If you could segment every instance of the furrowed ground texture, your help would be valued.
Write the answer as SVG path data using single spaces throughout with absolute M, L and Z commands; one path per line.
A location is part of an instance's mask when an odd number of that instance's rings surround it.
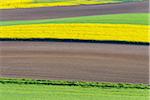
M 129 14 L 119 14 L 105 15 L 89 16 L 76 17 L 68 18 L 63 18 L 51 19 L 37 20 L 33 20 L 19 21 L 15 20 L 17 21 L 0 21 L 0 24 L 1 26 L 16 25 L 33 24 L 52 24 L 50 23 L 54 24 L 69 23 L 81 23 L 85 24 L 87 23 L 91 23 L 95 24 L 93 23 L 99 24 L 97 23 L 104 24 L 128 24 L 145 25 L 149 25 L 148 19 L 150 14 L 148 13 L 129 13 L 131 14 L 127 13 Z
M 11 79 L 0 79 L 0 99 L 3 100 L 22 100 L 22 96 L 23 98 L 23 100 L 30 100 L 28 99 L 37 100 L 46 100 L 50 99 L 55 100 L 71 100 L 69 99 L 76 100 L 90 100 L 92 99 L 97 100 L 101 99 L 102 100 L 109 100 L 107 99 L 116 100 L 148 100 L 149 96 L 149 87 L 148 85 L 140 84 L 133 84 L 113 83 L 106 83 L 92 82 L 88 82 L 62 81 L 57 81 L 39 80 Z
M 50 38 L 63 39 L 72 39 L 91 40 L 101 40 L 99 41 L 108 40 L 122 41 L 137 42 L 150 42 L 148 38 L 148 31 L 150 28 L 149 26 L 145 25 L 138 25 L 120 24 L 32 24 L 28 25 L 21 25 L 5 26 L 1 26 L 0 29 L 0 38 L 11 38 L 16 39 L 20 38 L 23 39 L 42 38 L 47 38 L 52 39 Z
M 26 8 L 41 7 L 56 6 L 69 6 L 76 5 L 91 4 L 100 4 L 113 3 L 128 2 L 143 1 L 145 0 L 0 0 L 0 9 L 4 9 L 19 8 Z

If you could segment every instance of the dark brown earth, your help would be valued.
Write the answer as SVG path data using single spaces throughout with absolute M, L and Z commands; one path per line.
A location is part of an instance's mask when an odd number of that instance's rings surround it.
M 43 79 L 66 80 L 75 80 L 94 81 L 117 82 L 141 83 L 148 83 L 149 69 L 148 62 L 149 64 L 148 55 L 148 46 L 124 45 L 115 44 L 81 43 L 73 43 L 53 42 L 0 42 L 0 50 L 1 48 L 0 57 L 0 61 L 1 77 L 9 77 L 16 78 L 14 77 L 24 78 Z
M 79 6 L 65 7 L 50 7 L 38 8 L 20 9 L 14 9 L 4 10 L 0 10 L 0 20 L 25 20 L 42 19 L 60 18 L 72 17 L 81 16 L 98 15 L 110 14 L 125 13 L 133 13 L 148 12 L 149 6 L 149 2 L 147 1 L 143 2 L 137 2 L 127 3 L 117 4 L 99 5 L 91 5 L 87 6 L 83 5 Z

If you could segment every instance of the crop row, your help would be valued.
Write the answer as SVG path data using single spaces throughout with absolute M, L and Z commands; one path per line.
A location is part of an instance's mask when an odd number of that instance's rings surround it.
M 146 84 L 139 84 L 123 83 L 119 83 L 103 82 L 93 82 L 77 81 L 73 81 L 57 80 L 40 80 L 24 79 L 12 79 L 4 78 L 0 78 L 0 83 L 5 84 L 35 84 L 39 85 L 37 84 L 42 85 L 51 85 L 66 86 L 74 86 L 89 87 L 93 87 L 108 88 L 130 88 L 145 89 L 150 89 L 150 86 Z
M 115 41 L 119 41 L 138 42 L 150 42 L 149 38 L 148 37 L 148 31 L 150 28 L 150 26 L 142 25 L 137 25 L 119 24 L 33 24 L 29 25 L 22 25 L 4 26 L 0 26 L 0 38 L 21 39 L 39 38 L 40 39 L 45 38 L 49 38 L 49 39 L 53 38 L 58 39 L 71 39 L 90 40 L 98 40 L 102 41 L 104 40 Z

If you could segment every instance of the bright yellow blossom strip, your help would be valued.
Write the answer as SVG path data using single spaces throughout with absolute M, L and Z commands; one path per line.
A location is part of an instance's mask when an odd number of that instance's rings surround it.
M 60 6 L 70 6 L 77 5 L 71 2 L 55 2 L 57 3 L 53 2 L 55 3 L 17 3 L 11 4 L 7 3 L 9 4 L 4 4 L 0 3 L 0 9 L 7 9 L 20 8 L 30 8 L 43 7 L 47 7 Z
M 54 1 L 56 0 L 0 0 L 0 9 L 5 9 L 20 8 L 26 8 L 41 7 L 46 7 L 51 6 L 49 7 L 54 6 L 70 6 L 74 5 L 89 4 L 100 4 L 113 3 L 118 2 L 120 1 L 108 0 L 97 1 L 95 0 L 62 0 L 56 1 L 58 0 Z
M 0 26 L 0 38 L 21 38 L 25 39 L 32 38 L 47 38 L 66 39 L 73 39 L 90 40 L 111 40 L 120 41 L 139 42 L 150 42 L 150 41 L 148 38 L 148 31 L 150 28 L 150 26 L 142 25 L 137 25 L 119 24 L 35 24 L 31 25 L 25 25 L 7 26 Z
M 0 0 L 0 4 L 8 4 L 21 3 L 28 3 L 34 1 L 32 0 Z

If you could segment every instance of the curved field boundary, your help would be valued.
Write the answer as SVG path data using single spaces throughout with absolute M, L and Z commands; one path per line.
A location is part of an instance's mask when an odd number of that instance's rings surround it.
M 40 80 L 24 79 L 12 79 L 4 78 L 0 78 L 0 83 L 5 84 L 9 84 L 7 83 L 12 84 L 31 84 L 46 85 L 52 85 L 67 86 L 75 86 L 88 87 L 92 87 L 107 88 L 130 88 L 145 89 L 150 89 L 150 86 L 146 84 L 139 84 L 123 83 L 117 83 L 101 82 L 93 82 L 77 81 L 70 81 L 60 80 L 62 81 L 58 80 Z
M 17 25 L 36 24 L 59 24 L 64 23 L 62 24 L 69 23 L 80 23 L 87 24 L 92 23 L 109 24 L 128 24 L 145 25 L 149 25 L 148 19 L 150 14 L 148 13 L 129 13 L 125 14 L 119 14 L 105 15 L 89 16 L 76 17 L 70 18 L 65 18 L 53 19 L 37 20 L 32 20 L 24 21 L 25 20 L 16 21 L 18 20 L 14 21 L 0 21 L 0 25 L 5 26 Z

